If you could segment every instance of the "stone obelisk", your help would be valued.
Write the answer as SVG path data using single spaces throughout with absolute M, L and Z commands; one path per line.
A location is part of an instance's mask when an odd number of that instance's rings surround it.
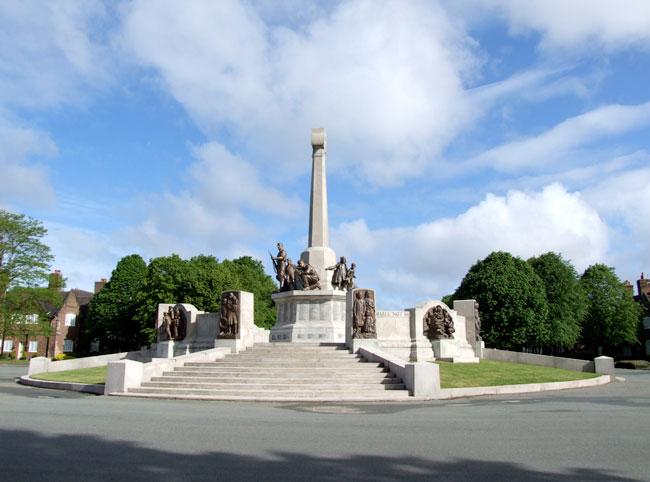
M 320 277 L 323 289 L 329 289 L 332 275 L 332 271 L 325 271 L 327 267 L 336 264 L 336 254 L 329 246 L 327 186 L 326 177 L 326 128 L 314 128 L 311 133 L 312 155 L 312 168 L 308 248 L 301 255 L 301 259 L 316 269 Z
M 270 341 L 277 342 L 312 343 L 316 342 L 345 343 L 345 324 L 346 292 L 333 289 L 331 283 L 332 271 L 325 268 L 336 264 L 336 253 L 329 247 L 326 169 L 326 133 L 324 128 L 314 128 L 311 135 L 312 153 L 312 169 L 308 247 L 301 255 L 301 260 L 310 265 L 316 270 L 320 278 L 321 290 L 298 290 L 272 293 L 272 299 L 278 307 L 277 323 L 271 330 Z

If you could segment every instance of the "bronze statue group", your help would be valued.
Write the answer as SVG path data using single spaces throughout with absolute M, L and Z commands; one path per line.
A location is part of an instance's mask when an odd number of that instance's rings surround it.
M 279 283 L 281 291 L 322 289 L 320 282 L 320 277 L 315 269 L 301 259 L 297 264 L 293 264 L 292 259 L 287 257 L 287 254 L 283 247 L 283 243 L 277 243 L 278 253 L 275 257 L 270 253 L 277 279 Z M 329 270 L 333 270 L 332 285 L 335 289 L 342 290 L 350 290 L 356 287 L 354 283 L 356 265 L 352 263 L 349 269 L 345 257 L 341 257 L 339 262 L 325 269 Z

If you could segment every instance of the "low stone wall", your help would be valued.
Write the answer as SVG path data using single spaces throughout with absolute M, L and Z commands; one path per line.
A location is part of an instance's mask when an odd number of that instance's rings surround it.
M 594 361 L 550 356 L 486 348 L 482 352 L 482 359 L 487 360 L 510 362 L 563 369 L 582 372 L 595 373 L 595 365 Z
M 150 356 L 148 350 L 141 350 L 139 351 L 118 353 L 81 358 L 57 361 L 53 361 L 45 357 L 35 357 L 30 360 L 28 371 L 28 375 L 50 372 L 56 372 L 101 366 L 105 366 L 110 362 L 124 359 L 137 360 L 142 360 L 146 359 Z
M 439 398 L 440 390 L 440 381 L 439 366 L 433 363 L 425 362 L 410 363 L 393 355 L 371 347 L 361 347 L 358 352 L 361 356 L 370 362 L 382 363 L 393 374 L 402 379 L 411 396 L 427 399 L 435 399 Z

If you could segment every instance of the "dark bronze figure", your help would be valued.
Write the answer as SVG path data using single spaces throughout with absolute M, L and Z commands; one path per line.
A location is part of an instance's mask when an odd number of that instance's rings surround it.
M 345 257 L 341 256 L 339 262 L 332 266 L 326 268 L 326 270 L 333 270 L 333 274 L 331 283 L 335 289 L 339 289 L 343 290 L 345 286 L 345 282 L 347 278 L 347 274 L 348 270 Z
M 299 260 L 296 269 L 302 282 L 303 288 L 305 290 L 322 289 L 319 282 L 320 278 L 318 274 L 314 268 L 310 265 L 303 262 L 303 260 Z
M 167 312 L 163 314 L 162 330 L 166 336 L 167 340 L 179 341 L 185 338 L 186 330 L 186 324 L 185 314 L 178 306 L 174 307 L 170 306 Z
M 296 278 L 296 273 L 297 265 L 293 264 L 291 258 L 287 258 L 286 273 L 286 277 L 284 285 L 286 291 L 294 290 L 297 289 Z
M 445 339 L 452 338 L 455 331 L 451 314 L 440 305 L 430 308 L 424 316 L 423 325 L 424 336 L 430 339 Z
M 354 282 L 356 264 L 352 263 L 350 268 L 347 271 L 346 278 L 343 285 L 342 289 L 349 291 L 356 288 L 356 286 Z
M 285 274 L 287 258 L 287 254 L 283 247 L 283 243 L 279 242 L 277 245 L 278 253 L 276 257 L 271 256 L 271 258 L 274 263 L 274 268 L 276 272 L 276 278 L 280 285 L 280 291 L 283 291 L 285 286 L 286 280 Z
M 236 338 L 236 336 L 239 332 L 240 310 L 240 306 L 237 293 L 233 292 L 224 292 L 222 295 L 219 325 L 219 338 Z
M 354 293 L 353 312 L 353 338 L 376 338 L 376 318 L 374 297 L 372 291 L 368 290 L 359 290 Z

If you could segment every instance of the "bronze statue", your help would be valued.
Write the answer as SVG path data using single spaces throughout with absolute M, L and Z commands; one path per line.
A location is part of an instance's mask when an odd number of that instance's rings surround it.
M 348 269 L 346 263 L 346 257 L 341 256 L 339 262 L 332 266 L 326 268 L 326 270 L 334 270 L 331 283 L 335 289 L 344 289 L 347 277 L 347 273 Z
M 376 331 L 375 304 L 373 295 L 370 290 L 359 290 L 354 293 L 353 312 L 353 338 L 377 338 Z
M 235 338 L 239 331 L 240 306 L 237 294 L 233 292 L 225 292 L 222 296 L 219 325 L 219 338 Z
M 430 308 L 424 316 L 423 330 L 426 337 L 430 339 L 445 339 L 452 338 L 455 331 L 451 314 L 440 305 Z
M 305 263 L 303 260 L 299 260 L 296 269 L 302 282 L 304 291 L 305 290 L 322 289 L 319 282 L 320 278 L 318 274 L 314 268 L 310 265 Z
M 293 290 L 297 289 L 296 280 L 296 270 L 297 268 L 295 264 L 293 264 L 291 258 L 287 258 L 286 273 L 286 279 L 284 284 L 286 292 L 287 291 Z
M 481 341 L 482 339 L 480 335 L 481 325 L 481 321 L 479 313 L 479 303 L 475 300 L 474 307 L 474 312 L 475 334 L 475 340 L 477 341 Z
M 286 282 L 285 273 L 287 257 L 287 254 L 283 247 L 283 243 L 279 242 L 277 243 L 278 253 L 276 257 L 271 256 L 271 258 L 274 263 L 274 268 L 276 272 L 276 278 L 280 285 L 280 290 L 282 291 Z
M 354 282 L 356 264 L 352 263 L 350 268 L 347 270 L 346 279 L 344 280 L 344 284 L 342 288 L 348 291 L 349 291 L 356 288 L 356 286 Z
M 168 340 L 178 341 L 185 338 L 186 324 L 185 315 L 178 306 L 174 307 L 170 306 L 163 316 L 162 328 Z

